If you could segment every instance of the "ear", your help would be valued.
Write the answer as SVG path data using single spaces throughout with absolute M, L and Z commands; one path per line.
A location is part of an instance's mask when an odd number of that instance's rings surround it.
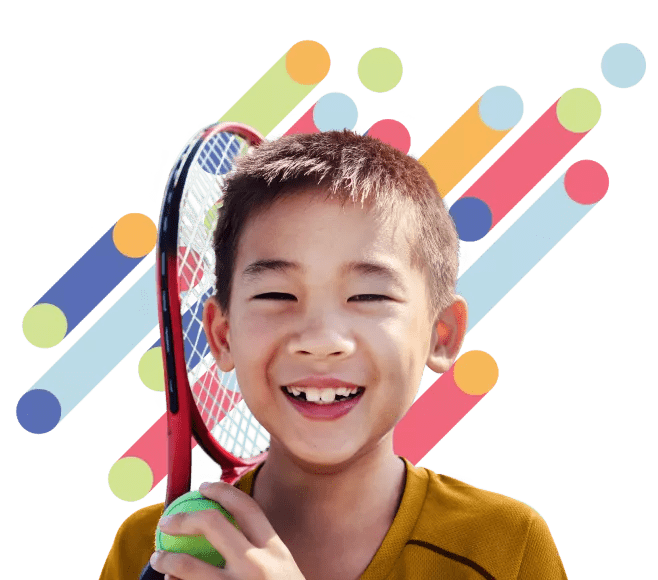
M 461 348 L 466 332 L 468 316 L 468 307 L 464 298 L 456 295 L 453 302 L 439 316 L 433 325 L 431 339 L 430 350 L 426 365 L 435 372 L 440 373 L 447 372 L 454 363 Z
M 230 346 L 229 325 L 227 316 L 223 313 L 221 308 L 215 297 L 213 295 L 205 301 L 203 315 L 203 324 L 205 333 L 212 353 L 218 365 L 222 371 L 227 372 L 231 371 L 234 367 L 233 359 L 230 350 Z

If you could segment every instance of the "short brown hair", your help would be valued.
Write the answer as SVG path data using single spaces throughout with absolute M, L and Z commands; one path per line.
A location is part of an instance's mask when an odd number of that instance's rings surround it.
M 455 226 L 427 170 L 415 159 L 377 139 L 345 130 L 283 136 L 277 140 L 264 142 L 247 155 L 236 160 L 235 169 L 226 178 L 222 205 L 214 235 L 214 249 L 216 257 L 216 299 L 225 314 L 229 311 L 231 286 L 239 239 L 247 220 L 271 206 L 275 201 L 304 187 L 319 186 L 327 192 L 327 198 L 339 199 L 343 205 L 349 201 L 366 203 L 386 219 L 400 220 L 402 214 L 415 226 L 410 239 L 412 266 L 426 273 L 429 287 L 430 311 L 433 319 L 453 302 L 458 272 L 459 244 Z

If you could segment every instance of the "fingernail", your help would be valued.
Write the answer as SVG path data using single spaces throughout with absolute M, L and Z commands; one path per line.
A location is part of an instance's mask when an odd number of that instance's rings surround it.
M 199 487 L 199 491 L 203 491 L 208 489 L 210 487 L 210 483 L 208 482 L 203 482 Z
M 160 520 L 159 521 L 159 525 L 160 527 L 167 526 L 171 523 L 173 519 L 172 516 L 162 516 Z

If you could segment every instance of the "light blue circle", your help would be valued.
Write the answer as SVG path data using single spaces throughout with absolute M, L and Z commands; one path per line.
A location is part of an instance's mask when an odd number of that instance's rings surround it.
M 346 95 L 341 93 L 330 93 L 321 97 L 314 107 L 313 116 L 313 120 L 316 127 L 322 132 L 336 130 L 340 131 L 346 129 L 350 130 L 355 127 L 358 116 L 357 107 L 352 99 Z
M 492 129 L 501 131 L 508 130 L 515 126 L 521 120 L 523 113 L 523 102 L 517 91 L 505 86 L 498 86 L 487 90 L 480 100 L 479 107 L 479 113 L 482 120 L 486 125 Z
M 636 85 L 643 77 L 646 70 L 646 62 L 643 54 L 638 48 L 633 45 L 625 43 L 620 43 L 609 48 L 605 53 L 603 57 L 601 66 L 603 75 L 608 82 L 614 86 L 621 88 L 626 88 Z

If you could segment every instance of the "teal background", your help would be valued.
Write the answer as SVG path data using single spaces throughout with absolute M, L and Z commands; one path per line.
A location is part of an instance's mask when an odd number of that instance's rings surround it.
M 445 200 L 450 205 L 564 92 L 578 86 L 595 92 L 602 105 L 601 122 L 504 220 L 493 237 L 462 247 L 460 274 L 467 271 L 569 167 L 584 158 L 599 162 L 610 175 L 610 191 L 470 333 L 461 351 L 485 350 L 501 369 L 498 384 L 419 464 L 437 472 L 529 504 L 545 518 L 570 578 L 644 577 L 656 542 L 655 469 L 655 327 L 658 322 L 654 277 L 656 195 L 652 193 L 655 159 L 656 33 L 646 1 L 632 0 L 613 7 L 578 0 L 531 4 L 518 1 L 419 6 L 408 3 L 392 11 L 340 0 L 314 13 L 304 1 L 284 1 L 254 10 L 250 4 L 209 2 L 44 2 L 6 6 L 0 26 L 3 83 L 2 116 L 3 204 L 6 268 L 2 283 L 4 403 L 0 409 L 6 472 L 0 493 L 31 497 L 31 502 L 10 502 L 4 515 L 15 537 L 33 537 L 35 528 L 49 530 L 39 547 L 39 560 L 53 570 L 66 569 L 70 579 L 98 577 L 120 525 L 136 510 L 165 500 L 165 480 L 140 501 L 125 503 L 112 494 L 107 482 L 110 467 L 164 412 L 163 394 L 146 389 L 137 373 L 140 356 L 157 340 L 157 328 L 145 335 L 53 431 L 42 435 L 25 432 L 16 419 L 16 404 L 155 263 L 151 253 L 57 348 L 37 350 L 21 335 L 24 312 L 122 215 L 139 211 L 157 223 L 167 175 L 182 146 L 197 129 L 218 119 L 296 42 L 307 38 L 322 43 L 332 57 L 329 77 L 271 132 L 282 135 L 323 94 L 336 91 L 351 97 L 360 112 L 354 129 L 364 131 L 380 119 L 397 119 L 410 130 L 412 155 L 419 156 L 490 86 L 509 86 L 522 97 L 523 119 Z M 391 92 L 376 94 L 362 86 L 356 73 L 360 56 L 377 45 L 392 49 L 405 67 L 401 82 Z M 601 70 L 604 53 L 617 43 L 631 43 L 641 50 L 648 66 L 640 83 L 625 89 L 609 84 Z M 37 577 L 24 563 L 34 561 L 34 543 L 14 542 L 3 564 L 7 577 Z M 194 450 L 193 486 L 219 476 L 218 469 Z M 110 333 L 99 340 L 98 349 L 109 354 L 115 346 Z M 419 395 L 438 378 L 427 371 L 420 384 Z M 152 304 L 146 296 L 140 304 L 146 314 Z

